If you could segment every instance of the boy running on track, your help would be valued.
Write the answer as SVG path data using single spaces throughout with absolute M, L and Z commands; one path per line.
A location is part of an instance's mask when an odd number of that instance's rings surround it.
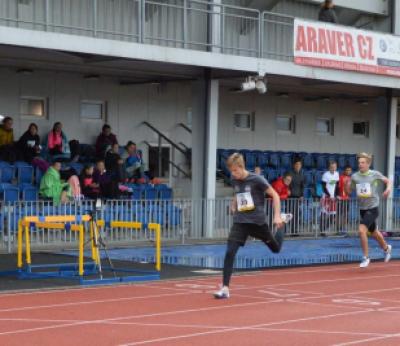
M 223 285 L 221 289 L 214 293 L 214 297 L 218 299 L 229 298 L 229 284 L 233 269 L 234 262 L 236 254 L 240 247 L 244 245 L 248 236 L 262 240 L 274 253 L 280 252 L 284 236 L 284 230 L 276 230 L 275 236 L 266 222 L 265 205 L 265 192 L 272 198 L 274 213 L 274 223 L 277 228 L 281 228 L 286 221 L 281 218 L 288 216 L 280 212 L 280 200 L 278 195 L 263 176 L 258 175 L 248 172 L 245 168 L 244 160 L 242 154 L 234 153 L 227 160 L 227 164 L 232 176 L 232 183 L 235 195 L 231 204 L 231 210 L 234 214 L 233 219 L 234 222 L 229 235 L 227 244 L 227 248 L 225 256 L 223 274 Z
M 377 191 L 379 181 L 381 181 L 387 186 L 383 193 L 383 197 L 386 198 L 390 195 L 392 185 L 389 179 L 377 171 L 369 169 L 372 161 L 372 155 L 365 153 L 361 153 L 357 155 L 359 171 L 352 175 L 351 181 L 348 185 L 348 193 L 350 194 L 352 189 L 355 188 L 360 209 L 360 218 L 359 233 L 361 245 L 363 253 L 363 258 L 359 268 L 364 268 L 368 267 L 370 260 L 368 256 L 368 233 L 371 233 L 385 253 L 384 261 L 388 262 L 391 257 L 392 246 L 387 244 L 377 226 L 378 211 L 379 203 L 379 195 Z

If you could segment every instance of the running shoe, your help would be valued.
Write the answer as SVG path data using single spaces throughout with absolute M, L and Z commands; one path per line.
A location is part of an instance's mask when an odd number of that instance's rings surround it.
M 367 257 L 363 257 L 362 262 L 360 264 L 360 268 L 364 268 L 368 267 L 369 263 L 370 263 L 370 259 Z
M 226 299 L 230 297 L 229 290 L 230 289 L 226 286 L 223 286 L 220 290 L 214 293 L 214 297 L 217 299 Z
M 390 261 L 391 257 L 392 247 L 389 243 L 387 246 L 387 248 L 385 252 L 384 262 L 386 263 Z

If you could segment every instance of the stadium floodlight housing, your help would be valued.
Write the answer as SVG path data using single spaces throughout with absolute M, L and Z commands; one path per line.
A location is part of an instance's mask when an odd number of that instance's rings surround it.
M 244 91 L 250 91 L 255 89 L 256 87 L 256 81 L 250 77 L 246 79 L 246 81 L 241 84 L 241 90 Z
M 255 87 L 260 94 L 265 94 L 267 91 L 267 86 L 265 82 L 261 79 L 258 79 L 256 82 L 256 83 Z

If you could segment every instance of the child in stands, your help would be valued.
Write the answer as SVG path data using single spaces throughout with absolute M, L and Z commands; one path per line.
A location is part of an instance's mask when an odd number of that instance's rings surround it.
M 93 175 L 94 171 L 94 167 L 91 165 L 86 165 L 82 171 L 81 174 L 80 178 L 80 182 L 82 193 L 85 197 L 88 197 L 94 199 L 98 198 L 100 195 L 100 188 L 99 184 L 94 181 Z

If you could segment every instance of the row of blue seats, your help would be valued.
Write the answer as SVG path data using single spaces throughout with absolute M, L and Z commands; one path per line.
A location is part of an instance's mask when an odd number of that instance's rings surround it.
M 234 152 L 240 152 L 244 157 L 247 169 L 253 170 L 257 165 L 263 169 L 268 168 L 283 168 L 288 169 L 292 167 L 294 158 L 298 157 L 302 159 L 303 167 L 307 169 L 312 169 L 323 170 L 327 169 L 328 163 L 329 161 L 333 160 L 337 161 L 339 168 L 343 169 L 345 166 L 350 165 L 353 169 L 357 169 L 357 161 L 356 154 L 322 153 L 291 152 L 275 151 L 245 150 L 225 149 L 218 149 L 217 154 L 217 164 L 218 168 L 224 170 L 226 158 Z

